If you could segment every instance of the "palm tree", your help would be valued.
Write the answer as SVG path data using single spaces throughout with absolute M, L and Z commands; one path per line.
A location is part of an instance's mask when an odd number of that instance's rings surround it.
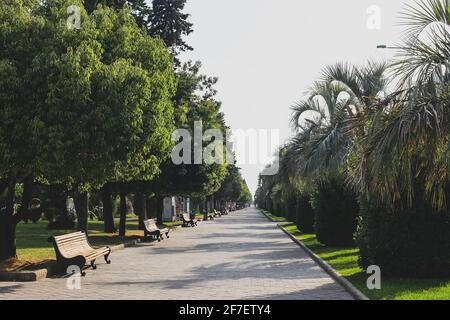
M 297 133 L 291 142 L 291 151 L 289 155 L 294 158 L 301 175 L 311 177 L 324 170 L 330 170 L 334 171 L 341 167 L 351 150 L 358 129 L 364 126 L 367 116 L 370 112 L 370 107 L 381 98 L 381 94 L 385 91 L 387 82 L 385 76 L 386 64 L 370 62 L 363 68 L 353 67 L 347 64 L 339 63 L 324 69 L 321 80 L 315 83 L 308 93 L 308 97 L 293 108 L 292 124 Z
M 440 209 L 446 206 L 450 174 L 450 112 L 450 92 L 449 88 L 450 72 L 450 0 L 423 0 L 407 8 L 402 15 L 402 24 L 407 27 L 406 36 L 400 53 L 390 67 L 393 76 L 398 82 L 395 92 L 377 106 L 378 110 L 371 120 L 367 136 L 364 140 L 364 151 L 360 160 L 360 168 L 355 178 L 363 189 L 375 194 L 377 199 L 386 203 L 394 203 L 404 198 L 411 206 L 415 193 L 425 191 L 436 208 Z M 418 180 L 422 186 L 417 188 Z

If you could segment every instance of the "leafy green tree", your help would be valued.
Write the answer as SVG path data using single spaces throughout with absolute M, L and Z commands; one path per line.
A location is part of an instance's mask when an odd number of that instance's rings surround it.
M 215 194 L 215 198 L 223 203 L 230 202 L 243 203 L 251 203 L 252 198 L 248 187 L 239 170 L 241 170 L 235 165 L 227 165 L 227 174 L 225 179 L 222 183 L 220 188 Z
M 193 50 L 183 39 L 183 36 L 188 36 L 192 31 L 192 23 L 188 22 L 189 14 L 183 13 L 186 2 L 186 0 L 152 0 L 152 13 L 150 17 L 150 26 L 149 31 L 151 35 L 160 37 L 166 43 L 167 47 L 172 48 L 175 52 Z
M 151 36 L 159 37 L 166 43 L 167 47 L 172 49 L 175 54 L 181 51 L 188 51 L 193 49 L 185 41 L 183 37 L 190 35 L 193 31 L 193 24 L 188 21 L 190 15 L 183 12 L 187 0 L 153 0 L 151 6 L 148 5 L 146 0 L 84 0 L 83 3 L 85 8 L 88 13 L 92 13 L 96 9 L 98 5 L 105 5 L 120 10 L 127 6 L 131 8 L 132 13 L 135 18 L 137 23 L 140 28 L 144 28 Z
M 214 85 L 218 79 L 204 76 L 200 73 L 201 63 L 188 62 L 176 71 L 176 78 L 177 88 L 173 100 L 175 111 L 175 124 L 178 129 L 186 129 L 192 137 L 191 146 L 191 159 L 194 159 L 194 132 L 195 122 L 201 121 L 204 129 L 219 129 L 225 138 L 227 129 L 223 114 L 220 110 L 222 104 L 215 99 Z M 216 164 L 209 164 L 204 162 L 200 164 L 174 164 L 172 159 L 168 159 L 161 167 L 161 173 L 154 183 L 155 189 L 151 190 L 156 194 L 158 204 L 157 218 L 162 220 L 162 203 L 164 197 L 176 195 L 190 197 L 202 203 L 207 197 L 213 195 L 220 187 L 226 175 L 226 163 Z M 204 141 L 202 147 L 206 147 L 209 143 Z
M 140 28 L 145 28 L 147 31 L 149 28 L 149 21 L 151 13 L 151 7 L 148 5 L 146 0 L 83 0 L 84 7 L 89 14 L 91 13 L 100 5 L 108 6 L 122 11 L 127 4 L 130 8 L 132 13 L 136 20 L 136 22 Z
M 33 178 L 30 174 L 37 168 L 35 159 L 36 151 L 31 139 L 33 132 L 32 124 L 34 104 L 30 106 L 33 97 L 33 93 L 27 74 L 34 58 L 33 54 L 39 45 L 39 31 L 43 29 L 44 22 L 42 18 L 29 14 L 36 9 L 36 4 L 32 1 L 25 1 L 5 0 L 0 5 L 0 41 L 2 45 L 0 49 L 0 161 L 0 193 L 6 193 L 4 199 L 4 208 L 0 212 L 0 261 L 15 256 L 15 227 L 22 219 L 26 218 L 31 203 Z M 16 200 L 16 189 L 17 183 L 23 183 L 23 191 L 20 210 L 16 210 L 15 204 Z
M 247 182 L 244 180 L 246 179 L 241 179 L 241 192 L 239 197 L 237 201 L 236 202 L 247 205 L 250 205 L 252 202 L 252 195 L 249 188 Z
M 137 26 L 128 8 L 118 12 L 106 7 L 99 8 L 94 14 L 89 16 L 82 10 L 82 28 L 78 30 L 67 27 L 67 7 L 78 2 L 62 0 L 50 0 L 41 5 L 30 5 L 22 1 L 5 1 L 0 5 L 1 33 L 2 40 L 8 45 L 1 51 L 0 62 L 1 83 L 0 110 L 3 119 L 0 125 L 2 152 L 1 176 L 8 181 L 8 206 L 2 222 L 2 244 L 1 259 L 15 256 L 14 235 L 15 225 L 23 216 L 12 212 L 15 184 L 22 181 L 30 187 L 36 179 L 49 183 L 67 183 L 77 192 L 78 226 L 79 230 L 87 230 L 88 191 L 109 181 L 126 181 L 138 178 L 151 179 L 156 175 L 160 164 L 169 154 L 172 143 L 170 137 L 173 126 L 173 110 L 170 98 L 174 88 L 171 56 L 161 41 L 151 38 Z M 25 212 L 30 205 L 25 203 L 21 207 Z

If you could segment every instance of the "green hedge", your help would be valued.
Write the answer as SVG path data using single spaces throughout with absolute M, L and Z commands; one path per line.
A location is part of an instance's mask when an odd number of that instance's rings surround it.
M 296 206 L 297 200 L 295 196 L 293 195 L 294 196 L 290 196 L 285 202 L 285 216 L 288 221 L 295 222 L 296 220 Z
M 272 214 L 278 217 L 285 217 L 285 206 L 283 202 L 278 200 L 274 200 L 273 203 L 273 209 Z
M 301 193 L 297 196 L 296 207 L 296 224 L 299 230 L 304 233 L 314 233 L 314 211 L 311 205 L 311 198 L 309 194 L 305 192 L 306 193 Z
M 450 214 L 446 212 L 436 212 L 428 205 L 424 203 L 415 203 L 412 209 L 391 210 L 370 204 L 366 199 L 360 199 L 361 215 L 357 235 L 357 243 L 360 249 L 360 264 L 364 269 L 371 265 L 379 265 L 384 275 L 391 276 L 420 277 L 450 277 Z
M 328 178 L 317 182 L 317 185 L 311 197 L 311 203 L 315 213 L 315 230 L 318 241 L 328 246 L 350 246 L 354 245 L 354 234 L 356 230 L 359 207 L 356 195 L 350 188 L 346 187 L 344 179 L 339 178 Z

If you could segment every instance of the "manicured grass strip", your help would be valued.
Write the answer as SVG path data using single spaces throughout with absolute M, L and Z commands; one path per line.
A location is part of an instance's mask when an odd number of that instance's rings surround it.
M 182 225 L 182 222 L 180 221 L 177 221 L 173 222 L 166 222 L 162 224 L 162 226 L 168 228 L 172 228 L 177 227 Z
M 270 219 L 275 222 L 286 222 L 286 219 L 283 217 L 278 216 L 274 215 L 268 211 L 261 211 L 264 215 Z
M 289 232 L 302 242 L 317 255 L 324 260 L 337 271 L 368 297 L 374 300 L 450 300 L 450 279 L 420 279 L 392 278 L 382 277 L 382 290 L 368 290 L 366 284 L 368 276 L 361 268 L 358 264 L 359 252 L 358 248 L 326 247 L 318 242 L 315 235 L 311 234 L 304 234 L 299 231 L 295 224 L 289 222 L 279 223 Z

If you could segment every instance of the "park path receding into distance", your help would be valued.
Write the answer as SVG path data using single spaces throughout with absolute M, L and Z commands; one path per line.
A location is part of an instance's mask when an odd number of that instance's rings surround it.
M 197 228 L 178 228 L 169 239 L 159 243 L 141 244 L 135 247 L 115 252 L 111 255 L 112 265 L 106 265 L 100 260 L 98 270 L 87 270 L 87 276 L 81 279 L 81 290 L 67 290 L 67 279 L 46 279 L 40 282 L 26 283 L 0 282 L 0 300 L 7 299 L 148 299 L 153 300 L 168 299 L 197 300 L 222 299 L 226 300 L 245 299 L 334 299 L 352 299 L 348 292 L 337 283 L 324 271 L 299 247 L 274 224 L 261 215 L 256 209 L 250 208 L 210 222 L 200 222 Z

